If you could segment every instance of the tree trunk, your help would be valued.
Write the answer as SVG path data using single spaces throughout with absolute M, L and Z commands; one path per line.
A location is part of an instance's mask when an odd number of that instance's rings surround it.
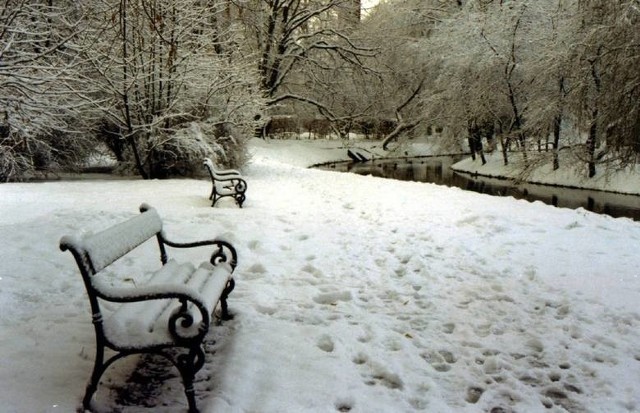
M 468 137 L 472 158 L 475 161 L 477 153 L 480 157 L 483 165 L 487 164 L 486 163 L 486 159 L 484 155 L 482 143 L 482 131 L 475 120 L 469 123 L 468 129 L 469 139 Z
M 383 139 L 382 148 L 384 151 L 388 150 L 388 146 L 390 142 L 399 137 L 403 132 L 412 130 L 413 128 L 417 127 L 421 120 L 416 120 L 408 123 L 399 123 L 397 127 Z
M 597 138 L 597 122 L 596 120 L 598 113 L 597 109 L 593 113 L 593 118 L 592 123 L 590 127 L 588 139 L 586 143 L 587 148 L 588 164 L 588 177 L 591 178 L 596 175 L 595 157 L 595 153 Z
M 468 139 L 468 143 L 471 154 L 472 160 L 475 161 L 476 159 L 475 149 L 474 144 L 473 138 L 471 134 L 471 133 L 470 129 L 468 132 L 469 134 Z
M 553 132 L 554 138 L 552 147 L 554 152 L 553 157 L 553 170 L 559 170 L 559 144 L 562 125 L 562 113 L 563 109 L 561 104 L 558 114 L 554 117 Z M 563 76 L 561 76 L 559 82 L 559 90 L 562 100 L 566 94 L 565 89 L 565 80 Z
M 601 91 L 601 78 L 598 69 L 599 58 L 601 53 L 601 46 L 597 52 L 596 57 L 590 61 L 591 67 L 591 72 L 594 83 L 596 94 L 594 101 L 594 107 L 591 114 L 591 122 L 588 139 L 586 143 L 587 148 L 588 166 L 588 174 L 589 178 L 593 177 L 596 173 L 595 156 L 595 151 L 597 144 L 597 139 L 599 107 L 599 98 Z
M 486 160 L 484 153 L 482 142 L 481 138 L 482 139 L 480 134 L 479 133 L 477 138 L 476 145 L 476 150 L 480 156 L 482 163 L 482 165 L 485 165 L 487 163 Z
M 475 161 L 476 159 L 476 155 L 474 138 L 475 130 L 474 122 L 469 120 L 467 129 L 468 137 L 468 141 L 469 149 L 471 153 L 472 160 Z
M 131 136 L 127 138 L 127 140 L 131 147 L 135 162 L 136 168 L 141 176 L 145 180 L 150 178 L 146 171 L 145 171 L 143 166 L 141 160 L 135 137 Z
M 504 166 L 507 166 L 509 163 L 508 159 L 507 146 L 507 142 L 506 144 L 505 139 L 502 135 L 500 138 L 501 149 L 502 147 L 503 162 Z
M 125 63 L 123 70 L 123 87 L 124 89 L 122 93 L 125 116 L 128 133 L 127 140 L 131 146 L 135 161 L 136 167 L 142 178 L 147 179 L 149 178 L 141 163 L 139 153 L 133 132 L 131 109 L 128 97 L 129 97 L 128 91 L 126 90 L 129 80 L 128 66 Z M 126 62 L 129 56 L 128 50 L 127 15 L 127 0 L 121 0 L 120 7 L 120 24 L 122 36 L 122 45 L 123 61 Z
M 553 133 L 554 137 L 553 142 L 553 170 L 559 170 L 559 144 L 561 129 L 562 117 L 561 115 L 557 115 L 554 120 L 554 123 L 553 127 L 554 131 Z

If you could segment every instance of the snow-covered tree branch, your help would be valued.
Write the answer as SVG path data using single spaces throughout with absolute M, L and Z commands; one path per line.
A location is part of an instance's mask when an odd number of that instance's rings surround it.
M 129 153 L 139 174 L 144 177 L 163 177 L 178 173 L 188 173 L 192 168 L 199 168 L 202 158 L 221 145 L 217 140 L 224 139 L 242 147 L 242 143 L 253 128 L 254 117 L 261 113 L 263 104 L 257 85 L 255 70 L 251 70 L 246 59 L 231 46 L 242 39 L 222 17 L 226 2 L 135 0 L 104 1 L 93 23 L 96 36 L 94 45 L 89 52 L 92 70 L 97 80 L 95 94 L 104 118 L 105 136 L 112 146 L 120 149 L 119 157 L 123 160 Z M 182 132 L 190 129 L 193 122 L 201 123 L 200 129 L 207 132 L 199 136 L 190 136 Z M 244 160 L 241 156 L 229 162 L 235 167 L 240 167 Z
M 70 166 L 78 160 L 78 156 L 86 152 L 82 148 L 91 144 L 78 133 L 81 129 L 80 102 L 77 97 L 77 92 L 80 88 L 78 79 L 79 63 L 76 41 L 82 30 L 82 12 L 73 2 L 33 1 L 5 0 L 0 13 L 0 181 L 23 179 L 39 170 L 51 169 L 56 165 Z

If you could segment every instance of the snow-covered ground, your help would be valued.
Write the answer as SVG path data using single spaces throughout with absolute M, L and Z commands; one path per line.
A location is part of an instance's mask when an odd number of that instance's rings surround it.
M 72 412 L 78 407 L 93 363 L 94 338 L 89 309 L 79 274 L 71 255 L 57 249 L 61 235 L 98 231 L 136 214 L 138 206 L 145 201 L 158 209 L 170 237 L 181 241 L 224 236 L 238 248 L 237 285 L 229 300 L 235 319 L 213 329 L 207 348 L 207 363 L 197 378 L 196 391 L 202 413 L 225 412 L 640 412 L 640 224 L 631 220 L 472 193 L 431 184 L 395 181 L 305 168 L 311 164 L 344 157 L 344 150 L 329 142 L 252 142 L 253 160 L 244 172 L 250 185 L 243 210 L 226 201 L 212 209 L 207 199 L 211 184 L 206 180 L 103 180 L 0 184 L 0 411 L 9 413 Z M 182 387 L 175 371 L 146 359 L 150 382 L 129 375 L 138 360 L 132 358 L 119 361 L 108 371 L 93 404 L 98 412 L 186 412 Z M 145 270 L 159 263 L 152 243 L 134 252 L 137 259 L 125 259 L 117 276 L 142 282 Z

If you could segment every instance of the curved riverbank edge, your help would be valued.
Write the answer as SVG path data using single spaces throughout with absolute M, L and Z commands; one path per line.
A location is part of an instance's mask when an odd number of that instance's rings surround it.
M 551 186 L 600 191 L 628 195 L 640 195 L 640 167 L 638 166 L 632 170 L 604 173 L 602 168 L 598 168 L 598 175 L 590 179 L 586 177 L 585 167 L 578 169 L 575 165 L 584 165 L 561 154 L 560 169 L 554 172 L 550 165 L 541 167 L 524 177 L 522 175 L 522 166 L 517 164 L 515 153 L 510 153 L 511 165 L 504 167 L 501 152 L 485 153 L 487 164 L 483 165 L 479 159 L 473 161 L 468 153 L 466 158 L 454 164 L 452 168 L 455 172 L 505 180 L 511 180 L 518 184 L 528 183 Z M 311 168 L 329 165 L 333 163 L 352 162 L 347 153 L 348 148 L 362 148 L 375 155 L 373 160 L 404 160 L 412 158 L 459 155 L 460 153 L 453 154 L 427 141 L 412 142 L 393 152 L 381 152 L 381 141 L 357 141 L 348 146 L 337 140 L 265 140 L 253 138 L 250 145 L 254 156 L 263 157 L 290 165 Z
M 480 160 L 473 161 L 469 154 L 453 154 L 432 155 L 378 157 L 366 162 L 383 161 L 393 161 L 406 162 L 412 159 L 440 157 L 469 156 L 450 167 L 455 172 L 473 177 L 482 177 L 507 181 L 512 181 L 513 185 L 527 184 L 542 185 L 552 187 L 589 190 L 619 194 L 640 196 L 640 177 L 636 174 L 630 173 L 623 176 L 619 173 L 604 173 L 591 179 L 580 177 L 576 171 L 537 171 L 526 177 L 522 177 L 516 166 L 492 165 L 488 164 L 482 165 Z M 333 164 L 355 162 L 349 159 L 337 159 L 335 160 L 319 162 L 309 166 L 309 168 L 320 168 L 329 166 Z
M 561 168 L 554 171 L 551 165 L 545 164 L 523 175 L 523 167 L 521 162 L 505 166 L 500 155 L 490 154 L 486 157 L 487 163 L 483 165 L 480 159 L 466 158 L 451 166 L 455 172 L 471 175 L 503 180 L 510 180 L 517 184 L 532 184 L 575 189 L 581 189 L 614 193 L 619 194 L 640 196 L 640 170 L 638 166 L 616 171 L 606 171 L 601 166 L 595 177 L 589 179 L 586 174 L 586 165 L 582 169 L 573 165 L 563 167 L 561 162 Z

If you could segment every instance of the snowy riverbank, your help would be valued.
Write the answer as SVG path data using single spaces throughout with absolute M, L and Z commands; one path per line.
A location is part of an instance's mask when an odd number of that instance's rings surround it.
M 504 165 L 502 154 L 497 152 L 485 154 L 487 162 L 484 166 L 479 157 L 474 161 L 470 156 L 452 166 L 455 171 L 496 178 L 519 180 L 524 180 L 532 183 L 612 192 L 624 194 L 640 195 L 640 166 L 630 167 L 623 171 L 605 171 L 603 167 L 599 167 L 597 175 L 591 179 L 586 176 L 586 166 L 582 167 L 576 160 L 565 158 L 561 159 L 560 168 L 554 172 L 551 164 L 547 164 L 533 171 L 526 176 L 522 176 L 522 167 L 515 155 L 511 154 L 511 163 L 508 167 Z M 335 161 L 349 161 L 347 150 L 339 140 L 318 141 L 310 140 L 275 140 L 265 141 L 254 139 L 251 144 L 274 159 L 304 167 Z M 377 141 L 362 140 L 352 142 L 352 147 L 364 149 L 363 154 L 368 155 L 373 153 L 375 158 L 423 156 L 442 153 L 440 148 L 427 142 L 415 142 L 404 145 L 400 150 L 388 152 L 381 149 L 381 142 Z
M 598 167 L 596 176 L 588 178 L 586 172 L 586 165 L 582 163 L 564 159 L 559 170 L 553 171 L 552 164 L 547 163 L 522 178 L 521 165 L 515 162 L 510 166 L 505 166 L 501 154 L 495 152 L 486 155 L 487 164 L 483 165 L 479 157 L 474 160 L 469 157 L 452 166 L 456 171 L 492 177 L 515 179 L 523 179 L 532 183 L 614 192 L 624 194 L 631 194 L 640 195 L 640 167 L 630 167 L 623 171 L 609 172 L 605 171 L 603 167 Z

